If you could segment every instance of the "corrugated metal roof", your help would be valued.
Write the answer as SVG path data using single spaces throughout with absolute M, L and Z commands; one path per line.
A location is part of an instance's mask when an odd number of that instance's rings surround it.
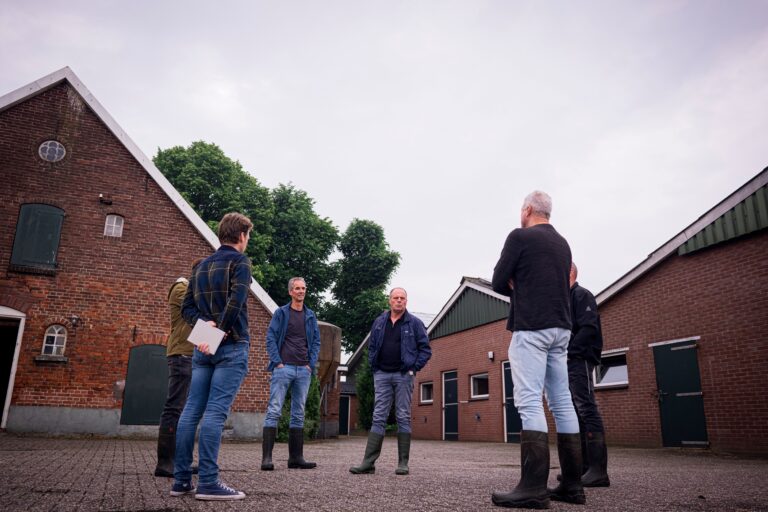
M 503 300 L 467 286 L 453 303 L 450 308 L 442 317 L 437 325 L 430 329 L 430 338 L 434 339 L 452 334 L 498 320 L 506 318 L 509 312 L 509 303 Z
M 733 239 L 768 227 L 768 186 L 763 186 L 702 229 L 678 248 L 678 254 L 683 255 Z

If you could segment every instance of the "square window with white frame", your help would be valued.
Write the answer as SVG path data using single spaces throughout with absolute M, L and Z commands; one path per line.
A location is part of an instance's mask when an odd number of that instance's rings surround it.
M 122 237 L 124 222 L 124 217 L 117 215 L 107 215 L 105 225 L 104 232 L 104 236 L 113 237 Z
M 488 374 L 484 372 L 484 374 L 471 375 L 471 398 L 489 398 L 489 383 Z
M 594 368 L 594 376 L 595 388 L 624 387 L 628 385 L 628 370 L 626 352 L 620 352 L 622 353 L 604 354 L 601 359 L 601 363 Z
M 420 403 L 428 404 L 433 402 L 433 390 L 434 390 L 432 382 L 425 382 L 420 384 Z

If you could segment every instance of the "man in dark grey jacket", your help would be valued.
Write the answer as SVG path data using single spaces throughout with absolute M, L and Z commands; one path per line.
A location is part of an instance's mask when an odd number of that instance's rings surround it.
M 350 468 L 352 474 L 375 473 L 375 462 L 379 456 L 383 442 L 387 418 L 394 399 L 398 432 L 398 464 L 396 475 L 407 475 L 411 440 L 411 401 L 415 374 L 425 366 L 431 357 L 428 336 L 423 322 L 409 313 L 406 308 L 407 302 L 407 292 L 402 288 L 394 288 L 389 295 L 390 310 L 383 313 L 373 322 L 370 334 L 368 350 L 369 362 L 374 377 L 375 399 L 372 425 L 369 435 L 363 462 L 358 466 Z

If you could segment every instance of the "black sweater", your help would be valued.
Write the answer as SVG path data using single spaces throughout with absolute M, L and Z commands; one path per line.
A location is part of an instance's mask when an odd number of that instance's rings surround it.
M 571 330 L 571 320 L 569 286 L 569 277 L 571 261 L 571 252 L 567 242 L 550 224 L 538 224 L 530 227 L 514 229 L 507 237 L 499 260 L 494 269 L 492 284 L 494 291 L 505 296 L 511 296 L 512 305 L 507 326 L 510 331 L 527 330 L 539 330 L 557 327 Z M 511 279 L 515 285 L 513 294 L 508 283 Z

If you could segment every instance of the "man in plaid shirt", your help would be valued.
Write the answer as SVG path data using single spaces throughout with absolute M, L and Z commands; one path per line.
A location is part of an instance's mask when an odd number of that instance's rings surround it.
M 251 262 L 244 254 L 253 225 L 247 217 L 238 213 L 229 213 L 222 218 L 217 232 L 222 247 L 195 267 L 182 307 L 182 315 L 187 323 L 194 325 L 199 318 L 225 332 L 225 337 L 215 354 L 211 354 L 206 344 L 199 345 L 194 352 L 190 393 L 177 427 L 174 481 L 171 496 L 179 496 L 195 493 L 195 498 L 202 500 L 236 500 L 245 498 L 245 494 L 229 487 L 219 480 L 217 461 L 223 426 L 239 388 L 248 370 L 248 355 L 250 340 L 248 329 L 247 299 L 251 281 Z M 192 484 L 191 466 L 196 428 L 202 419 L 199 436 L 199 481 L 196 489 Z

